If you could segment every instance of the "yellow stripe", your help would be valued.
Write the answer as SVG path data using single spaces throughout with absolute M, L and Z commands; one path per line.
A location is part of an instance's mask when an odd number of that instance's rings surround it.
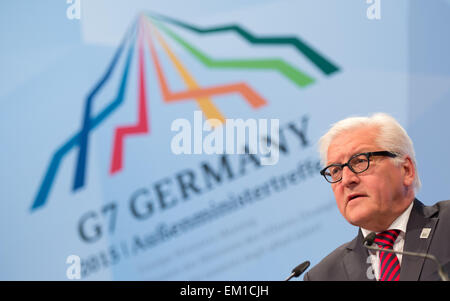
M 159 42 L 162 46 L 179 73 L 190 90 L 198 89 L 200 87 L 192 76 L 183 65 L 181 62 L 170 49 L 162 37 L 154 26 L 151 27 L 157 38 Z M 196 100 L 198 105 L 205 115 L 207 119 L 218 119 L 221 125 L 226 122 L 224 117 L 213 103 L 209 97 L 196 98 Z M 213 122 L 212 121 L 211 126 L 214 127 L 218 125 Z

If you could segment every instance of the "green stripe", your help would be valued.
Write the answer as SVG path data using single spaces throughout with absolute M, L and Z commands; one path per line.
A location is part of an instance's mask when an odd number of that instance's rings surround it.
M 304 87 L 314 82 L 314 79 L 280 59 L 244 59 L 222 60 L 218 60 L 212 59 L 176 34 L 158 21 L 153 21 L 157 26 L 184 47 L 200 61 L 205 65 L 211 68 L 231 68 L 254 69 L 268 69 L 277 70 L 297 85 L 301 87 Z
M 294 46 L 297 50 L 307 57 L 310 61 L 324 73 L 330 75 L 335 72 L 340 71 L 338 67 L 318 52 L 296 37 L 257 37 L 241 27 L 242 26 L 234 25 L 220 26 L 203 29 L 177 20 L 172 18 L 157 14 L 149 14 L 149 16 L 160 20 L 168 22 L 200 34 L 214 33 L 226 31 L 234 31 L 236 32 L 252 44 L 264 44 L 275 45 L 286 44 Z

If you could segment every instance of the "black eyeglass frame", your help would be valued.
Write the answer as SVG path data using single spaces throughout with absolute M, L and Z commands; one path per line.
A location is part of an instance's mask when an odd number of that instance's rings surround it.
M 353 173 L 357 174 L 361 173 L 369 169 L 370 163 L 370 157 L 373 156 L 385 156 L 393 158 L 397 157 L 398 155 L 394 153 L 387 151 L 377 151 L 375 152 L 370 152 L 360 153 L 356 154 L 349 158 L 350 159 L 346 162 L 348 163 L 341 164 L 335 163 L 336 164 L 331 164 L 327 166 L 320 171 L 320 174 L 324 177 L 326 181 L 333 184 L 338 182 L 342 180 L 342 173 L 340 179 L 336 181 L 329 181 L 325 175 L 325 171 L 330 167 L 335 166 L 340 167 L 343 169 L 346 165 Z M 368 163 L 367 164 L 367 168 L 361 171 L 357 172 L 349 165 L 350 161 L 356 157 L 360 156 L 364 154 L 367 158 Z

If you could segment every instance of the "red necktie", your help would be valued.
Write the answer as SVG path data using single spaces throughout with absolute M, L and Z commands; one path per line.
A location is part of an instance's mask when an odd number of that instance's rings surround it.
M 380 251 L 379 257 L 380 259 L 380 281 L 399 281 L 400 275 L 400 264 L 396 255 L 396 254 Z M 393 249 L 393 245 L 399 234 L 401 230 L 387 230 L 376 235 L 375 242 L 380 248 L 387 249 Z

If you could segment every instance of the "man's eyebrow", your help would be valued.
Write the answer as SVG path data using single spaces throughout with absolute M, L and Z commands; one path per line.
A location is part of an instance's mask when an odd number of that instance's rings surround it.
M 364 151 L 365 148 L 363 148 L 357 151 L 353 152 L 352 153 L 348 158 L 347 161 L 342 163 L 340 162 L 333 162 L 331 161 L 326 164 L 326 166 L 329 166 L 335 164 L 344 164 L 352 157 L 358 154 L 370 152 L 368 151 Z
M 335 162 L 331 162 L 331 161 L 327 163 L 326 166 L 334 165 L 339 164 L 343 164 L 345 163 Z

